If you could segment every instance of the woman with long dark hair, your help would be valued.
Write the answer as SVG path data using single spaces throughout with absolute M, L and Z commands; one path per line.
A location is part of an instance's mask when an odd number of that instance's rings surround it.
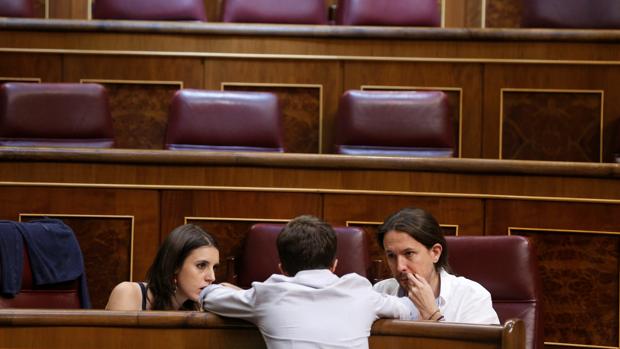
M 146 282 L 122 282 L 115 287 L 110 295 L 106 309 L 111 310 L 201 310 L 197 302 L 201 290 L 215 281 L 215 269 L 219 263 L 219 253 L 214 238 L 206 231 L 196 225 L 190 224 L 185 224 L 174 229 L 162 244 L 148 272 Z

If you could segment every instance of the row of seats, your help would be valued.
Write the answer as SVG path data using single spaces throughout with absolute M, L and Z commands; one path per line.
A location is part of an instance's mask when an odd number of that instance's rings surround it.
M 341 25 L 383 25 L 406 26 L 440 26 L 440 10 L 437 0 L 338 0 L 335 23 Z M 303 0 L 299 1 L 283 0 L 222 0 L 221 22 L 255 23 L 310 24 L 328 24 L 329 11 L 324 0 Z M 92 18 L 97 19 L 154 20 L 207 21 L 204 0 L 94 0 L 92 8 Z M 34 17 L 34 0 L 0 0 L 0 17 Z
M 579 28 L 620 28 L 620 2 L 615 0 L 522 0 L 522 27 Z M 437 0 L 339 0 L 336 8 L 335 23 L 341 25 L 421 26 L 440 26 L 440 12 Z M 328 18 L 325 0 L 305 0 L 301 1 L 279 0 L 222 0 L 222 22 L 309 24 L 328 24 Z M 92 9 L 93 19 L 174 20 L 207 21 L 204 0 L 95 0 Z M 34 17 L 34 0 L 0 0 L 0 17 Z
M 446 237 L 449 248 L 449 262 L 457 274 L 479 282 L 492 294 L 493 306 L 502 322 L 512 318 L 520 318 L 525 322 L 527 349 L 542 349 L 542 330 L 540 278 L 536 261 L 536 255 L 531 244 L 526 238 L 518 236 L 485 236 L 483 237 Z M 227 281 L 248 289 L 253 281 L 264 281 L 271 275 L 278 272 L 278 255 L 276 247 L 276 239 L 284 224 L 259 224 L 252 225 L 245 240 L 242 258 L 237 264 L 231 258 L 227 267 L 229 276 Z M 0 308 L 8 307 L 23 308 L 80 308 L 80 301 L 77 282 L 70 282 L 42 287 L 32 285 L 32 271 L 30 265 L 30 257 L 26 254 L 24 260 L 22 291 L 14 298 L 0 297 Z M 335 227 L 338 240 L 337 257 L 339 261 L 337 271 L 339 276 L 355 272 L 376 281 L 372 276 L 367 237 L 362 229 L 355 227 Z
M 439 91 L 348 91 L 342 96 L 336 122 L 334 152 L 338 154 L 450 157 L 454 155 L 453 129 L 446 95 Z M 45 146 L 110 148 L 114 146 L 113 126 L 105 87 L 98 84 L 54 83 L 7 83 L 0 86 L 0 146 Z M 277 95 L 265 92 L 214 91 L 186 89 L 177 91 L 171 102 L 165 144 L 167 150 L 206 150 L 284 152 L 282 121 Z

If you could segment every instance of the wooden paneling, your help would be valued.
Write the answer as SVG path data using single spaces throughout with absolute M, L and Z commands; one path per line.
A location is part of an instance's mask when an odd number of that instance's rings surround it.
M 598 162 L 602 160 L 601 140 L 602 136 L 602 128 L 603 92 L 589 91 L 562 92 L 534 90 L 514 91 L 502 91 L 502 122 L 501 127 L 502 147 L 501 158 L 506 159 L 561 161 L 581 161 Z
M 485 220 L 487 234 L 503 235 L 508 233 L 529 236 L 535 244 L 542 276 L 545 341 L 562 343 L 607 346 L 618 346 L 619 277 L 620 225 L 616 217 L 620 217 L 620 206 L 588 203 L 563 203 L 493 200 L 489 200 L 486 205 Z
M 0 187 L 0 215 L 2 219 L 18 220 L 21 213 L 27 217 L 34 215 L 52 215 L 66 218 L 68 223 L 75 231 L 83 251 L 93 306 L 104 307 L 111 290 L 116 283 L 130 279 L 132 270 L 138 281 L 142 279 L 154 255 L 158 244 L 159 215 L 159 197 L 157 192 L 134 190 L 88 189 L 75 190 L 58 188 L 30 187 Z M 136 247 L 133 251 L 133 266 L 130 265 L 132 244 Z M 133 226 L 128 222 L 133 220 Z
M 49 4 L 49 18 L 72 19 L 81 19 L 83 20 L 88 19 L 88 6 L 92 0 L 46 0 Z
M 267 90 L 277 92 L 282 99 L 285 122 L 284 126 L 286 131 L 285 140 L 286 145 L 291 144 L 293 149 L 302 152 L 308 152 L 314 149 L 313 153 L 318 153 L 318 142 L 321 138 L 324 152 L 330 150 L 333 144 L 332 131 L 333 119 L 336 112 L 339 96 L 342 90 L 342 80 L 338 63 L 310 61 L 298 62 L 287 61 L 237 60 L 206 60 L 205 65 L 205 88 L 210 89 L 221 89 L 223 85 L 228 89 L 232 89 L 234 85 L 255 85 L 247 89 Z M 305 145 L 306 140 L 311 143 Z M 289 86 L 277 86 L 283 84 Z
M 4 53 L 0 55 L 0 77 L 2 81 L 15 80 L 10 78 L 28 78 L 39 79 L 43 82 L 62 82 L 62 56 L 58 55 L 35 55 L 24 53 Z
M 620 98 L 620 92 L 615 83 L 620 77 L 620 66 L 593 66 L 517 64 L 504 66 L 492 65 L 485 68 L 484 79 L 483 158 L 498 158 L 502 113 L 510 120 L 520 119 L 527 130 L 516 131 L 519 126 L 505 128 L 502 136 L 508 141 L 513 142 L 507 150 L 509 156 L 522 148 L 528 148 L 526 158 L 564 160 L 570 157 L 581 161 L 595 157 L 596 123 L 600 118 L 599 111 L 602 104 L 603 111 L 603 161 L 612 161 L 612 157 L 614 142 L 617 137 L 614 130 L 620 116 L 620 104 L 612 102 Z M 567 142 L 583 142 L 587 143 L 571 149 Z M 516 88 L 524 93 L 530 92 L 530 95 L 516 96 L 520 92 L 509 91 Z M 531 125 L 536 115 L 546 121 L 536 120 L 537 126 Z M 569 98 L 561 93 L 571 94 L 574 98 Z M 523 132 L 519 137 L 514 137 L 516 132 Z M 561 136 L 562 140 L 557 140 L 553 138 Z
M 521 1 L 507 0 L 486 0 L 486 20 L 485 27 L 492 28 L 516 28 L 520 27 L 521 19 Z
M 463 144 L 461 153 L 463 157 L 480 157 L 481 141 L 481 113 L 480 104 L 474 102 L 481 99 L 482 84 L 481 78 L 481 66 L 474 64 L 455 64 L 407 63 L 347 62 L 344 69 L 344 90 L 355 89 L 360 89 L 364 86 L 368 86 L 374 89 L 431 89 L 444 90 L 449 94 L 455 129 L 456 144 Z M 463 140 L 459 140 L 459 129 Z

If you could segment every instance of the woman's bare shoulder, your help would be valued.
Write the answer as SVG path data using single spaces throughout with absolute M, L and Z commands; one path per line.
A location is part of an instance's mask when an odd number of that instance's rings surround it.
M 134 282 L 120 282 L 111 292 L 108 302 L 106 306 L 106 310 L 142 310 L 142 293 L 138 284 Z

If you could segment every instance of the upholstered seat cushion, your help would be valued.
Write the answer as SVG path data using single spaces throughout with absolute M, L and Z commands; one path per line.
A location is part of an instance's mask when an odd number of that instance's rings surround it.
M 34 17 L 34 4 L 33 0 L 2 0 L 0 3 L 0 17 Z
M 92 13 L 94 18 L 99 19 L 116 19 L 139 20 L 176 20 L 199 21 L 207 21 L 204 0 L 94 0 Z
M 281 128 L 281 116 L 277 96 L 271 93 L 261 92 L 244 92 L 199 90 L 185 89 L 177 92 L 172 100 L 166 136 L 166 148 L 174 150 L 211 150 L 284 152 Z
M 620 1 L 616 0 L 522 0 L 522 27 L 545 28 L 606 28 L 610 29 L 615 28 L 620 28 Z
M 463 236 L 461 237 L 447 237 L 449 262 L 456 274 L 464 276 L 481 284 L 491 293 L 494 308 L 499 317 L 501 323 L 511 318 L 519 318 L 523 320 L 526 328 L 526 349 L 543 349 L 542 304 L 542 293 L 536 253 L 531 243 L 527 238 L 520 236 Z
M 392 26 L 426 26 L 435 27 L 440 25 L 440 9 L 437 0 L 339 0 L 336 15 L 336 23 L 342 25 L 369 25 Z
M 324 0 L 303 0 L 299 1 L 285 0 L 223 0 L 222 22 L 260 23 L 302 24 L 327 24 L 327 10 Z
M 114 143 L 112 123 L 108 105 L 108 98 L 105 88 L 98 84 L 46 83 L 42 84 L 28 83 L 7 83 L 0 86 L 0 145 L 13 146 L 64 146 L 87 147 L 112 147 Z
M 349 90 L 341 97 L 336 123 L 335 152 L 339 154 L 360 155 L 425 156 L 433 156 L 440 157 L 453 156 L 453 135 L 451 119 L 449 115 L 447 97 L 442 91 L 361 91 Z

